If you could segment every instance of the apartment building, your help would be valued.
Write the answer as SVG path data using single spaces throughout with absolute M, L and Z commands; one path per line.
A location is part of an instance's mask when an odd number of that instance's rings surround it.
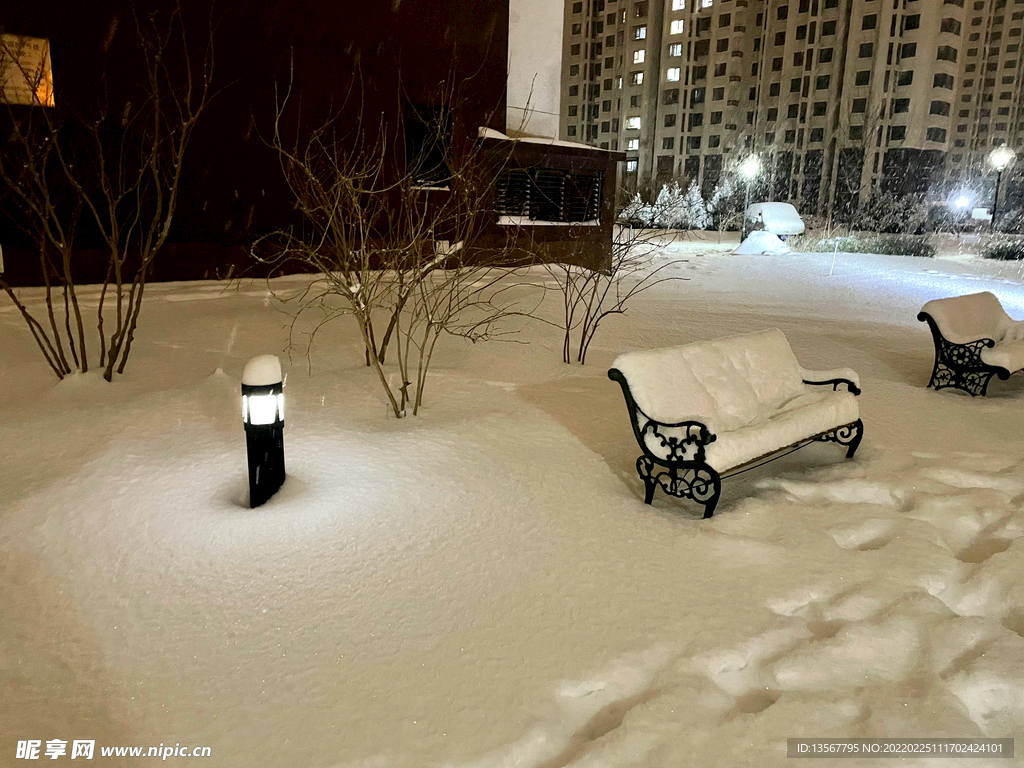
M 1021 146 L 1024 128 L 1021 106 L 1021 37 L 1024 26 L 1024 0 L 567 0 L 564 11 L 561 137 L 626 152 L 625 180 L 632 185 L 656 185 L 670 179 L 697 179 L 707 194 L 749 153 L 758 153 L 764 170 L 757 191 L 767 199 L 794 201 L 806 213 L 849 212 L 873 185 L 902 194 L 928 192 L 932 199 L 958 188 L 975 188 L 991 177 L 984 160 L 995 145 Z

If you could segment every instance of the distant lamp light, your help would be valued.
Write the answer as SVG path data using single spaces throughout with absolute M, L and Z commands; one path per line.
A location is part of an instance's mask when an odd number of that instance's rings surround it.
M 994 170 L 1001 172 L 1013 162 L 1015 158 L 1015 154 L 1014 150 L 1007 146 L 1001 146 L 991 151 L 988 156 L 988 162 Z
M 1015 153 L 1009 146 L 1001 146 L 992 150 L 987 157 L 988 162 L 997 173 L 996 185 L 992 211 L 991 229 L 994 233 L 996 227 L 1002 172 L 1015 160 Z
M 740 167 L 740 173 L 748 183 L 759 175 L 761 168 L 761 160 L 755 155 L 751 155 L 743 161 Z
M 954 205 L 957 209 L 961 211 L 965 211 L 971 204 L 970 199 L 965 195 L 959 195 L 954 201 Z
M 250 498 L 250 507 L 257 507 L 265 503 L 283 484 L 285 477 L 283 442 L 284 405 L 282 372 L 279 359 L 273 355 L 261 355 L 251 359 L 246 365 L 242 377 L 242 413 L 246 437 Z

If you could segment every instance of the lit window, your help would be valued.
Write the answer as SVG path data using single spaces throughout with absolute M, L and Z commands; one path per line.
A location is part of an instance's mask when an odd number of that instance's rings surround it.
M 672 4 L 671 9 L 674 11 L 685 10 L 685 0 L 672 0 Z
M 645 49 L 640 49 L 633 52 L 633 58 L 632 60 L 634 64 L 644 63 L 645 59 Z
M 680 57 L 682 54 L 682 47 L 681 43 L 677 43 L 673 44 L 670 44 L 668 50 L 670 57 Z
M 678 82 L 680 78 L 680 67 L 672 67 L 667 69 L 667 80 L 671 82 Z
M 707 8 L 712 7 L 713 3 L 713 0 L 702 0 L 702 8 Z
M 641 71 L 631 73 L 630 79 L 631 85 L 641 85 L 643 82 L 643 72 Z
M 639 130 L 641 127 L 641 118 L 637 116 L 626 117 L 625 126 L 627 130 Z
M 54 87 L 50 56 L 50 47 L 48 39 L 5 34 L 0 36 L 0 103 L 54 107 Z
M 684 30 L 684 23 L 682 19 L 677 20 L 670 21 L 670 34 L 682 34 Z
M 627 150 L 632 151 L 637 151 L 639 148 L 639 138 L 631 138 L 633 139 L 628 139 L 627 144 Z
M 629 173 L 636 173 L 638 166 L 638 159 L 628 159 L 625 164 L 626 172 Z

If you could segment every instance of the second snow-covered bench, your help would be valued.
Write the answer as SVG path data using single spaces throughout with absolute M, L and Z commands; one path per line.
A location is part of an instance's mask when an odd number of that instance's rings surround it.
M 620 354 L 607 375 L 621 385 L 636 438 L 643 452 L 635 465 L 645 485 L 645 503 L 651 504 L 657 485 L 673 496 L 691 499 L 704 506 L 706 518 L 711 517 L 718 502 L 723 474 L 780 452 L 818 440 L 835 442 L 848 447 L 847 456 L 852 458 L 864 434 L 856 395 L 860 394 L 858 375 L 853 370 L 809 371 L 800 367 L 783 332 L 771 330 L 675 347 Z
M 960 389 L 973 395 L 985 395 L 990 380 L 995 375 L 1004 380 L 1015 372 L 1024 370 L 1024 321 L 1014 321 L 1004 310 L 997 297 L 988 291 L 964 296 L 932 300 L 926 303 L 918 315 L 918 320 L 927 322 L 932 333 L 935 347 L 935 362 L 928 386 L 937 390 L 948 387 Z

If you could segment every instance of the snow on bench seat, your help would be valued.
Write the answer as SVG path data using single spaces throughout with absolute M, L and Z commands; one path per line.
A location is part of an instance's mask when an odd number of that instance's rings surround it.
M 682 346 L 626 353 L 617 357 L 608 376 L 621 382 L 630 408 L 635 435 L 649 458 L 670 468 L 681 461 L 679 444 L 693 441 L 689 431 L 701 425 L 712 435 L 699 452 L 695 445 L 687 448 L 686 461 L 697 461 L 719 474 L 782 450 L 857 423 L 857 429 L 843 434 L 854 451 L 859 440 L 859 376 L 847 368 L 818 372 L 801 367 L 783 333 L 775 329 Z M 839 382 L 847 382 L 848 391 L 837 390 Z M 812 383 L 834 385 L 830 391 Z
M 1015 372 L 1024 370 L 1024 321 L 1015 321 L 1005 311 L 996 296 L 988 291 L 962 296 L 931 300 L 923 306 L 917 318 L 930 324 L 936 349 L 936 362 L 929 385 L 939 389 L 950 387 L 961 389 L 973 395 L 985 395 L 989 380 L 995 375 L 1004 380 Z

